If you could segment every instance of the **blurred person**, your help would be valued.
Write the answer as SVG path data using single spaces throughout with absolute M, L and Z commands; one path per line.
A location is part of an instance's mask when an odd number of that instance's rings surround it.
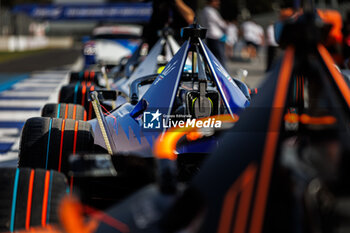
M 227 23 L 227 28 L 226 32 L 227 36 L 226 45 L 226 53 L 227 57 L 232 58 L 233 58 L 234 54 L 234 47 L 238 40 L 239 33 L 237 25 L 236 26 L 237 22 L 235 20 L 231 20 L 233 21 Z
M 284 8 L 280 10 L 279 14 L 279 18 L 274 24 L 274 33 L 276 42 L 279 43 L 280 38 L 283 30 L 284 26 L 283 27 L 285 21 L 292 21 L 296 20 L 296 19 L 300 13 L 300 11 L 292 8 Z
M 277 22 L 273 23 L 272 23 L 267 27 L 266 34 L 267 53 L 266 72 L 268 72 L 272 67 L 272 65 L 275 59 L 279 54 L 282 51 L 279 48 L 278 42 L 275 40 L 278 40 L 281 35 L 281 23 L 294 17 L 297 13 L 294 9 L 290 8 L 284 8 L 279 11 L 279 17 Z
M 258 57 L 257 56 L 257 51 L 259 51 L 259 48 L 264 45 L 264 29 L 259 25 L 252 20 L 250 19 L 246 21 L 241 25 L 243 38 L 246 44 L 246 49 L 245 49 L 247 54 L 250 59 Z
M 201 13 L 201 22 L 203 27 L 207 28 L 207 34 L 206 43 L 208 47 L 221 64 L 225 67 L 225 43 L 227 40 L 226 32 L 227 28 L 227 24 L 226 23 L 221 16 L 218 10 L 220 9 L 220 0 L 207 0 L 204 8 Z
M 45 37 L 47 31 L 49 26 L 48 22 L 31 22 L 29 25 L 29 31 L 33 36 L 40 37 Z
M 343 67 L 344 65 L 344 59 L 342 55 L 343 35 L 342 30 L 343 26 L 342 18 L 341 14 L 336 10 L 330 9 L 317 9 L 317 13 L 320 18 L 325 24 L 329 24 L 331 26 L 327 37 L 323 43 L 326 48 L 331 55 L 335 62 L 338 66 Z M 294 20 L 302 13 L 301 9 L 296 11 L 291 9 L 292 8 L 288 8 L 281 11 L 280 17 L 283 19 L 281 21 L 285 20 L 289 20 L 293 19 Z M 280 34 L 280 32 L 276 34 Z
M 161 30 L 165 27 L 171 27 L 174 31 L 174 37 L 179 43 L 181 40 L 180 34 L 181 28 L 186 27 L 193 23 L 197 1 L 195 0 L 153 0 L 153 10 L 151 18 L 148 25 L 144 26 L 143 36 L 148 44 L 150 49 L 156 43 L 159 38 L 158 33 Z

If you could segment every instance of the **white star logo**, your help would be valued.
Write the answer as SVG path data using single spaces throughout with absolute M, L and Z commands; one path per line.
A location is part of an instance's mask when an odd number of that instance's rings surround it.
M 152 122 L 157 119 L 158 122 L 159 120 L 160 115 L 161 117 L 161 113 L 159 113 L 159 108 L 155 113 L 151 113 L 151 114 L 153 117 L 151 121 Z

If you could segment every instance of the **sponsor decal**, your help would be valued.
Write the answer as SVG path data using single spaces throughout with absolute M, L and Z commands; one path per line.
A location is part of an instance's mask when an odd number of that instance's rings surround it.
M 213 64 L 214 64 L 217 70 L 218 71 L 231 83 L 235 86 L 238 87 L 237 85 L 230 76 L 227 72 L 220 64 L 218 61 L 213 60 Z
M 163 80 L 165 77 L 166 76 L 176 68 L 176 63 L 177 65 L 178 61 L 175 61 L 174 63 L 170 65 L 165 67 L 161 73 L 155 81 L 153 85 L 157 85 L 159 81 Z

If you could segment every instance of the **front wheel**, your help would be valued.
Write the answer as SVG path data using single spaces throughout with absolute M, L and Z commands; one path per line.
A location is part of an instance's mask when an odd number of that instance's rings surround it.
M 87 122 L 70 119 L 39 117 L 35 117 L 27 120 L 23 128 L 20 142 L 19 167 L 25 167 L 51 169 L 57 170 L 67 174 L 68 170 L 68 158 L 70 154 L 74 154 L 82 152 L 89 152 L 93 151 L 94 145 L 94 137 L 91 125 Z

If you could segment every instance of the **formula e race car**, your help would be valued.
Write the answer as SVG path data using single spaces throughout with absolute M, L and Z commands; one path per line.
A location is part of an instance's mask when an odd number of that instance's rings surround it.
M 87 41 L 86 37 L 83 47 L 84 65 L 85 69 L 86 68 L 99 63 L 112 64 L 116 65 L 120 63 L 121 59 L 132 54 L 137 48 L 141 41 L 141 34 L 142 30 L 141 26 L 131 25 L 117 25 L 115 26 L 101 26 L 94 29 L 91 37 Z
M 152 148 L 154 139 L 161 133 L 180 120 L 183 121 L 186 116 L 190 116 L 186 123 L 191 119 L 201 118 L 221 114 L 229 114 L 233 117 L 242 109 L 248 106 L 249 102 L 249 94 L 245 85 L 237 80 L 234 81 L 202 42 L 199 33 L 204 34 L 204 29 L 196 28 L 189 28 L 184 31 L 184 35 L 189 38 L 180 49 L 173 59 L 169 62 L 160 75 L 143 77 L 136 80 L 131 87 L 131 103 L 126 103 L 106 116 L 104 125 L 113 152 L 129 151 L 131 150 L 145 152 Z M 94 131 L 95 137 L 95 144 L 99 145 L 107 149 L 106 142 L 104 139 L 101 124 L 98 124 L 98 120 L 92 120 L 90 123 Z M 139 101 L 138 86 L 151 82 L 153 83 Z M 185 66 L 186 60 L 190 60 L 188 54 L 192 54 L 192 70 L 188 72 L 185 71 Z M 241 85 L 242 89 L 237 86 Z
M 58 112 L 60 113 L 59 117 L 69 118 L 73 118 L 73 107 L 78 108 L 78 112 L 83 112 L 82 106 L 74 106 L 69 104 L 81 105 L 87 110 L 87 115 L 84 119 L 84 113 L 76 114 L 74 119 L 79 119 L 83 120 L 94 118 L 95 116 L 92 110 L 92 105 L 88 102 L 89 92 L 97 89 L 112 90 L 116 90 L 118 95 L 117 101 L 109 101 L 102 104 L 109 110 L 110 110 L 126 102 L 130 102 L 129 94 L 131 84 L 139 77 L 160 73 L 162 68 L 166 65 L 178 50 L 179 46 L 172 36 L 172 30 L 168 28 L 164 28 L 160 33 L 160 38 L 150 51 L 148 56 L 144 57 L 144 43 L 141 43 L 132 56 L 116 66 L 100 64 L 99 70 L 86 70 L 79 72 L 74 72 L 70 73 L 70 84 L 62 87 L 59 96 L 59 104 L 49 104 L 43 108 L 42 116 L 49 117 L 56 117 Z M 150 85 L 148 84 L 141 87 L 140 93 L 144 93 L 148 89 Z M 72 111 L 67 110 L 68 114 L 65 114 L 66 108 Z

